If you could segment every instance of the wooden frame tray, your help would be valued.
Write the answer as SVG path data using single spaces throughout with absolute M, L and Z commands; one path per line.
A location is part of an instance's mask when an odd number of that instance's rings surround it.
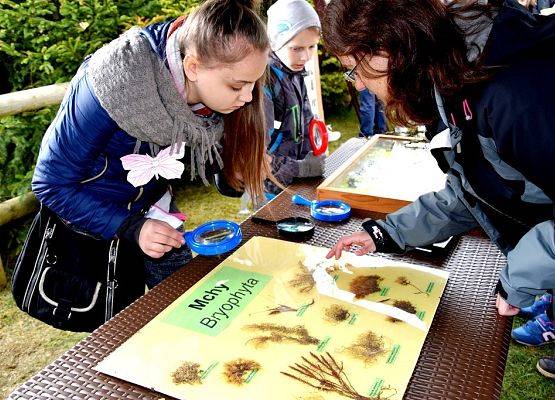
M 353 209 L 386 213 L 393 212 L 417 199 L 422 194 L 442 189 L 445 184 L 445 176 L 439 168 L 428 148 L 428 144 L 415 138 L 387 135 L 375 135 L 323 182 L 317 187 L 317 196 L 318 200 L 331 199 L 346 201 Z

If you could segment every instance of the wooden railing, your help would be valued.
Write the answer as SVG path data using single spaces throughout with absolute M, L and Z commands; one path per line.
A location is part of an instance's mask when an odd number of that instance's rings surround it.
M 63 83 L 61 84 L 56 84 L 0 95 L 0 117 L 17 114 L 28 111 L 37 110 L 48 106 L 60 104 L 68 87 L 69 83 Z
M 5 116 L 14 115 L 24 112 L 36 110 L 49 106 L 60 104 L 68 87 L 69 83 L 62 83 L 0 95 L 0 118 Z M 0 203 L 0 227 L 30 214 L 38 209 L 38 203 L 32 191 L 21 196 Z M 0 288 L 5 286 L 7 281 L 2 260 L 0 257 Z

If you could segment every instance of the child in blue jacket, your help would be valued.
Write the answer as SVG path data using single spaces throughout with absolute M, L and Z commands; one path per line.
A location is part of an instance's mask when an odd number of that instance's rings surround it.
M 306 63 L 311 59 L 320 38 L 321 25 L 317 14 L 306 0 L 278 0 L 268 10 L 268 33 L 272 50 L 269 60 L 269 81 L 265 89 L 265 110 L 268 133 L 268 152 L 272 158 L 271 164 L 274 177 L 285 186 L 291 184 L 295 178 L 315 177 L 323 175 L 324 157 L 313 156 L 307 130 L 313 117 L 304 80 Z M 266 190 L 272 193 L 277 193 L 282 190 L 272 182 L 266 181 Z
M 211 169 L 222 171 L 228 184 L 237 189 L 244 189 L 256 195 L 263 195 L 263 183 L 270 170 L 265 155 L 265 145 L 261 79 L 266 69 L 269 45 L 264 24 L 252 9 L 252 0 L 209 0 L 187 17 L 146 27 L 131 29 L 87 58 L 75 76 L 55 118 L 44 137 L 31 188 L 41 203 L 50 209 L 74 229 L 104 240 L 118 238 L 136 242 L 145 256 L 147 284 L 152 287 L 192 258 L 178 228 L 183 224 L 172 204 L 168 180 L 178 178 L 198 178 L 208 185 Z

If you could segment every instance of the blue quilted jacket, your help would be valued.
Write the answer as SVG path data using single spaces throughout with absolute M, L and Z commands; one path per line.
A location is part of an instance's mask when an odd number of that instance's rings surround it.
M 127 173 L 123 168 L 120 158 L 125 155 L 133 153 L 136 140 L 119 127 L 100 104 L 91 85 L 87 72 L 88 61 L 85 60 L 72 80 L 70 86 L 55 118 L 44 136 L 32 182 L 32 189 L 41 203 L 47 206 L 76 229 L 106 239 L 112 239 L 126 220 L 149 208 L 163 193 L 167 187 L 167 182 L 154 179 L 143 187 L 136 188 L 126 181 Z M 148 38 L 154 52 L 164 59 L 166 38 L 171 21 L 152 25 L 143 30 L 143 34 Z M 150 154 L 148 143 L 142 143 L 139 154 Z

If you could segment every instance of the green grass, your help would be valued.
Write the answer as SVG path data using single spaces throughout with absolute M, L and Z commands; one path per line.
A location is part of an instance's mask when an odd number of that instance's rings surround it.
M 2 290 L 0 294 L 0 398 L 4 398 L 17 386 L 24 382 L 87 335 L 59 331 L 29 317 L 18 310 L 14 303 L 9 290 Z M 555 355 L 555 346 L 537 349 L 511 344 L 503 385 L 501 400 L 542 400 L 555 398 L 555 381 L 546 379 L 536 372 L 535 365 L 541 355 Z M 186 229 L 191 229 L 208 220 L 221 219 L 230 219 L 238 222 L 244 219 L 245 215 L 238 215 L 241 200 L 221 197 L 214 188 L 201 186 L 193 187 L 187 186 L 177 191 L 177 201 L 181 209 L 187 216 Z M 335 150 L 341 143 L 358 134 L 358 123 L 353 112 L 335 117 L 328 118 L 326 122 L 332 124 L 334 129 L 343 132 L 340 141 L 330 144 L 330 151 Z M 523 320 L 515 320 L 515 326 L 522 324 Z
M 0 398 L 5 398 L 16 386 L 20 385 L 70 348 L 87 334 L 66 332 L 55 329 L 22 313 L 16 306 L 9 290 L 2 290 L 0 294 Z
M 334 151 L 343 143 L 349 139 L 353 137 L 358 137 L 359 129 L 359 124 L 353 109 L 350 109 L 350 111 L 336 116 L 326 118 L 326 123 L 332 125 L 333 130 L 340 131 L 342 135 L 340 139 L 335 142 L 331 142 L 329 145 L 329 150 L 330 154 Z

